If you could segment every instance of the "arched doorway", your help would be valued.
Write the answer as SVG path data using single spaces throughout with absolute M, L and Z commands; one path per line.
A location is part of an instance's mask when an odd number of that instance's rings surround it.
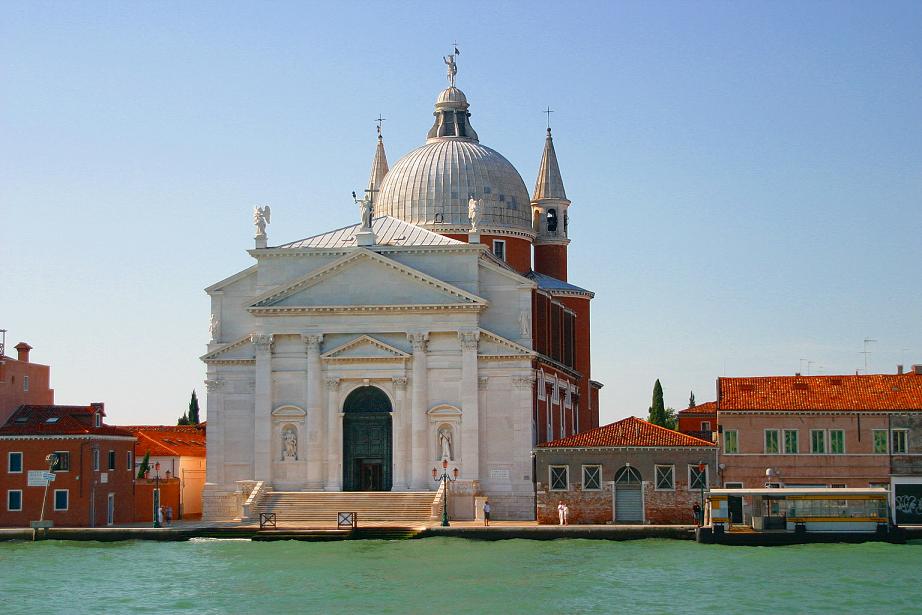
M 392 424 L 391 415 L 392 407 L 388 396 L 379 388 L 372 386 L 363 386 L 352 391 L 346 398 L 343 408 L 343 491 L 390 491 L 392 486 Z
M 616 473 L 615 480 L 615 521 L 623 523 L 643 523 L 642 486 L 642 479 L 638 470 L 630 466 L 625 466 Z

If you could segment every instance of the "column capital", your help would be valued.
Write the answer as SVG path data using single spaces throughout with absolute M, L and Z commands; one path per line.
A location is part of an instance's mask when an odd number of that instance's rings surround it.
M 321 345 L 323 340 L 323 334 L 311 334 L 301 333 L 301 339 L 305 346 L 308 351 L 319 351 Z
M 408 382 L 408 378 L 404 376 L 400 377 L 391 377 L 392 382 L 396 388 L 402 390 L 406 388 Z
M 488 385 L 489 377 L 486 376 L 482 376 L 478 378 L 478 387 L 481 391 L 482 390 L 486 389 Z
M 273 336 L 269 334 L 254 333 L 250 335 L 250 341 L 255 346 L 257 351 L 266 352 L 270 350 L 273 342 Z
M 226 382 L 222 379 L 218 378 L 219 379 L 207 379 L 203 382 L 206 386 L 207 391 L 211 392 L 216 391 L 223 387 Z
M 408 333 L 407 336 L 413 347 L 413 352 L 426 352 L 429 338 L 429 332 L 417 332 L 415 333 Z
M 338 377 L 326 377 L 325 382 L 326 386 L 329 391 L 334 391 L 338 389 L 340 385 L 341 379 Z
M 458 332 L 459 343 L 463 351 L 464 350 L 472 350 L 476 351 L 478 348 L 480 334 L 480 330 L 463 330 Z
M 532 369 L 528 375 L 517 375 L 512 378 L 514 386 L 521 388 L 531 387 L 535 380 L 535 373 Z

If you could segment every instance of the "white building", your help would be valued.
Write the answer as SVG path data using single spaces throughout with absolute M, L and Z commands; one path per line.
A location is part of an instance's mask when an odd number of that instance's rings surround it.
M 536 209 L 517 170 L 497 152 L 481 145 L 469 122 L 468 104 L 450 72 L 451 86 L 438 95 L 434 125 L 425 144 L 388 169 L 380 132 L 361 223 L 269 248 L 265 232 L 268 211 L 258 213 L 254 265 L 205 289 L 212 299 L 212 340 L 203 359 L 207 366 L 207 450 L 206 519 L 239 516 L 238 481 L 268 481 L 276 491 L 436 490 L 431 470 L 447 459 L 450 470 L 457 468 L 461 490 L 489 496 L 496 518 L 535 518 L 531 451 L 536 441 L 536 369 L 546 357 L 533 350 L 533 300 L 544 278 L 569 299 L 585 299 L 587 316 L 589 292 L 544 275 L 537 283 L 530 274 L 532 242 L 547 234 L 540 207 Z M 543 160 L 541 174 L 556 173 L 554 178 L 539 177 L 543 201 L 560 203 L 554 215 L 565 216 L 567 206 L 552 145 L 552 165 Z M 572 408 L 570 390 L 588 384 L 588 375 L 574 371 L 571 366 L 550 361 L 565 374 L 573 372 L 569 383 L 560 377 L 561 390 Z M 545 243 L 566 249 L 566 219 L 560 238 L 544 237 Z M 544 194 L 550 184 L 559 185 L 561 195 Z M 559 421 L 572 432 L 578 420 Z

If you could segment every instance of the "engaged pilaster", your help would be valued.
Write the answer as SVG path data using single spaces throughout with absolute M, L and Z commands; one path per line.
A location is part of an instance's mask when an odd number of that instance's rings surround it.
M 271 360 L 273 336 L 265 334 L 253 334 L 250 339 L 254 346 L 255 354 L 254 422 L 254 439 L 253 443 L 254 459 L 254 479 L 268 481 L 271 477 L 271 394 L 271 385 L 272 373 Z
M 325 381 L 327 392 L 327 415 L 326 419 L 327 433 L 327 447 L 326 478 L 325 491 L 340 491 L 342 473 L 340 469 L 340 462 L 342 447 L 342 422 L 339 410 L 339 399 L 338 392 L 340 384 L 340 379 L 335 377 L 328 377 Z
M 408 379 L 404 377 L 392 377 L 392 381 L 396 394 L 396 408 L 392 414 L 393 436 L 393 490 L 405 490 L 410 488 L 411 481 L 409 452 L 412 434 L 407 412 L 405 394 Z
M 206 397 L 206 415 L 210 432 L 208 438 L 208 445 L 206 449 L 206 482 L 217 485 L 223 488 L 224 482 L 224 423 L 223 400 L 224 396 L 222 392 L 224 381 L 216 377 L 205 380 L 207 392 Z
M 433 487 L 428 471 L 427 446 L 426 436 L 428 400 L 428 378 L 427 349 L 429 336 L 426 332 L 408 333 L 408 338 L 413 348 L 411 421 L 412 429 L 411 462 L 412 488 L 418 490 L 425 490 Z
M 307 357 L 307 372 L 306 376 L 307 388 L 306 396 L 307 414 L 307 430 L 310 435 L 308 440 L 312 445 L 308 453 L 307 482 L 312 488 L 316 488 L 323 484 L 326 474 L 324 467 L 326 460 L 325 445 L 328 445 L 324 433 L 325 420 L 322 405 L 322 394 L 320 350 L 323 339 L 323 334 L 302 334 L 301 338 L 304 344 Z
M 461 458 L 464 470 L 463 477 L 467 480 L 479 480 L 479 394 L 478 363 L 479 329 L 470 331 L 459 331 L 458 335 L 462 356 L 461 394 L 462 412 L 462 453 Z

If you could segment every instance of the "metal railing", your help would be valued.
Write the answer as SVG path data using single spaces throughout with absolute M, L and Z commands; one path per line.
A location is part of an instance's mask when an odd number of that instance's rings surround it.
M 259 513 L 259 525 L 260 529 L 264 529 L 266 527 L 270 527 L 277 528 L 277 518 L 276 513 Z

